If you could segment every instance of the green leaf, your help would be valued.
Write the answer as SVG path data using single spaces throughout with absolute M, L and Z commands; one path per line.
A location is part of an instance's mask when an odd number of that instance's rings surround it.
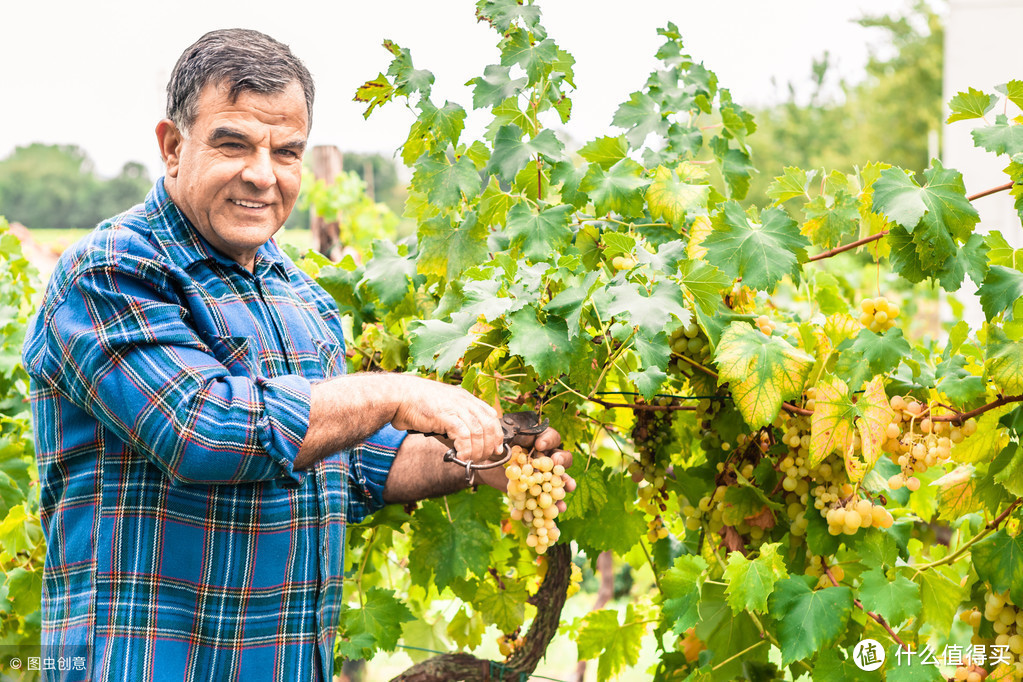
M 727 140 L 721 137 L 714 137 L 711 142 L 710 147 L 720 164 L 721 172 L 727 184 L 730 198 L 737 200 L 744 199 L 749 189 L 751 178 L 756 169 L 751 162 L 750 156 L 742 150 L 730 148 Z
M 956 354 L 943 361 L 936 366 L 935 372 L 936 382 L 935 387 L 946 395 L 953 404 L 959 406 L 965 406 L 985 396 L 986 386 L 982 377 L 973 374 L 965 368 L 967 359 L 961 355 Z
M 799 396 L 815 359 L 776 336 L 767 336 L 743 322 L 732 322 L 722 335 L 716 350 L 715 361 L 720 371 L 719 386 L 729 382 L 734 400 L 747 424 L 754 430 L 773 422 L 784 401 Z
M 639 329 L 641 333 L 649 338 L 664 330 L 673 315 L 681 325 L 689 324 L 693 315 L 685 307 L 685 301 L 678 287 L 669 281 L 663 281 L 654 285 L 649 295 L 644 287 L 629 281 L 619 281 L 608 287 L 607 291 L 611 301 L 606 312 L 622 322 Z
M 522 140 L 523 132 L 517 125 L 506 125 L 499 129 L 494 141 L 494 148 L 485 172 L 495 173 L 507 182 L 512 182 L 519 171 L 525 167 L 534 156 L 540 155 L 553 163 L 563 155 L 564 146 L 551 129 L 545 129 L 530 140 Z
M 402 300 L 408 291 L 416 270 L 415 262 L 400 252 L 394 243 L 384 240 L 374 240 L 372 256 L 367 262 L 363 282 L 368 289 L 375 294 L 380 302 L 386 306 L 393 306 Z
M 528 77 L 527 85 L 532 85 L 536 83 L 544 76 L 550 73 L 552 66 L 558 56 L 556 43 L 549 37 L 534 43 L 533 33 L 523 29 L 513 29 L 500 44 L 501 56 L 501 64 L 505 66 L 520 65 L 525 71 Z
M 402 48 L 391 40 L 385 40 L 383 46 L 394 56 L 386 74 L 393 79 L 395 95 L 406 96 L 419 92 L 424 99 L 429 97 L 434 78 L 433 74 L 429 71 L 415 69 L 412 62 L 410 52 L 407 48 Z
M 858 595 L 865 609 L 877 613 L 883 617 L 894 627 L 901 623 L 906 619 L 917 616 L 920 608 L 919 586 L 901 575 L 896 576 L 894 580 L 890 580 L 884 570 L 879 566 L 861 574 L 861 584 Z
M 471 494 L 449 495 L 442 502 L 430 501 L 424 502 L 411 518 L 412 544 L 411 554 L 419 559 L 411 568 L 414 580 L 420 584 L 428 584 L 432 582 L 442 589 L 451 585 L 453 581 L 469 574 L 484 575 L 489 565 L 489 556 L 494 544 L 493 528 L 500 523 L 500 509 L 496 504 L 491 509 L 473 500 Z M 431 572 L 434 577 L 433 582 L 429 578 Z
M 961 603 L 967 595 L 965 589 L 961 586 L 958 574 L 948 566 L 940 566 L 926 571 L 916 571 L 910 567 L 901 568 L 900 573 L 909 573 L 909 579 L 920 586 L 921 609 L 920 614 L 923 621 L 932 625 L 940 635 L 949 632 L 956 613 Z
M 478 222 L 475 212 L 468 212 L 460 223 L 454 225 L 451 215 L 437 216 L 421 223 L 418 233 L 418 255 L 416 261 L 417 270 L 422 274 L 444 276 L 450 281 L 457 281 L 465 270 L 485 261 L 488 255 L 486 226 Z
M 633 604 L 629 604 L 626 608 L 623 621 L 619 622 L 618 610 L 606 609 L 591 612 L 584 617 L 575 638 L 578 646 L 578 659 L 588 660 L 598 657 L 598 667 L 597 678 L 599 682 L 605 681 L 638 662 L 643 637 L 646 631 L 646 625 L 643 618 L 636 614 Z
M 623 158 L 605 171 L 599 165 L 591 164 L 580 184 L 580 190 L 588 193 L 594 205 L 597 216 L 604 216 L 611 212 L 616 212 L 624 216 L 642 216 L 644 205 L 643 189 L 651 182 L 644 175 L 644 169 L 641 165 L 629 158 Z
M 717 310 L 721 300 L 721 291 L 729 287 L 731 280 L 717 268 L 704 261 L 696 260 L 683 260 L 678 265 L 678 274 L 684 288 L 692 297 L 697 306 L 706 314 L 712 314 Z
M 541 380 L 546 381 L 561 374 L 570 365 L 570 358 L 577 345 L 569 336 L 567 324 L 563 319 L 549 316 L 544 324 L 538 320 L 537 311 L 533 306 L 527 306 L 508 316 L 508 328 L 511 334 L 508 347 L 510 353 L 521 357 L 527 365 L 532 366 Z
M 578 152 L 581 157 L 605 170 L 610 168 L 628 155 L 629 147 L 624 135 L 614 137 L 606 136 L 595 139 L 583 146 Z
M 417 163 L 412 182 L 415 188 L 426 193 L 430 202 L 445 207 L 459 204 L 464 194 L 469 200 L 479 194 L 481 183 L 479 174 L 471 160 L 466 156 L 460 157 L 452 164 L 442 152 L 421 158 Z
M 559 514 L 558 519 L 559 523 L 574 519 L 583 519 L 602 508 L 608 501 L 608 488 L 606 480 L 612 475 L 610 471 L 602 467 L 595 465 L 588 467 L 576 465 L 569 472 L 576 482 L 576 487 L 571 496 L 565 512 Z
M 617 255 L 631 255 L 636 245 L 636 238 L 626 233 L 608 231 L 601 234 L 601 240 L 605 246 L 604 253 L 606 258 L 611 258 Z
M 768 197 L 774 200 L 777 206 L 791 199 L 803 197 L 808 198 L 808 175 L 806 171 L 796 167 L 786 167 L 782 176 L 777 176 L 766 191 Z
M 999 484 L 1014 496 L 1023 496 L 1023 456 L 1020 456 L 1020 447 L 1013 443 L 1009 443 L 992 462 L 988 472 L 994 482 Z
M 562 205 L 542 210 L 536 214 L 527 203 L 518 203 L 508 211 L 506 227 L 514 245 L 521 246 L 523 254 L 532 262 L 537 262 L 547 260 L 556 255 L 570 243 L 573 235 L 569 225 L 573 208 L 568 205 Z
M 435 370 L 440 376 L 448 372 L 472 344 L 475 337 L 469 331 L 476 321 L 476 316 L 466 313 L 453 313 L 450 322 L 438 320 L 424 320 L 410 324 L 410 354 L 415 365 Z
M 777 624 L 783 665 L 810 657 L 822 649 L 834 643 L 844 631 L 853 608 L 853 595 L 848 587 L 831 587 L 815 591 L 811 589 L 812 577 L 800 576 L 779 581 L 769 600 L 769 611 Z
M 449 637 L 462 649 L 472 650 L 481 645 L 485 629 L 485 625 L 480 614 L 475 612 L 469 617 L 466 605 L 462 605 L 449 623 L 446 630 Z
M 478 0 L 476 4 L 477 20 L 486 21 L 502 35 L 508 32 L 514 22 L 518 21 L 527 27 L 536 27 L 541 15 L 539 6 L 521 3 L 517 0 Z
M 861 330 L 855 339 L 842 342 L 838 347 L 839 358 L 834 371 L 850 386 L 857 388 L 866 380 L 878 374 L 887 374 L 899 365 L 903 357 L 908 357 L 911 353 L 911 348 L 901 329 L 894 327 L 879 335 L 867 329 Z
M 1018 395 L 1023 394 L 1023 341 L 1011 341 L 999 327 L 989 326 L 988 331 L 988 342 L 986 351 L 985 370 L 986 376 L 996 384 L 1004 395 Z
M 918 185 L 913 177 L 899 168 L 889 168 L 881 171 L 880 177 L 873 185 L 873 211 L 882 213 L 912 233 L 923 223 L 922 228 L 932 241 L 939 237 L 952 236 L 963 242 L 968 238 L 979 219 L 977 211 L 967 199 L 961 174 L 953 169 L 946 169 L 935 159 L 933 165 L 924 172 L 926 183 L 922 186 Z M 923 258 L 925 267 L 928 261 Z
M 648 95 L 638 91 L 630 94 L 629 100 L 619 106 L 612 120 L 612 125 L 627 129 L 626 137 L 631 145 L 635 148 L 642 146 L 643 142 L 650 133 L 655 133 L 663 136 L 669 125 L 658 109 L 656 102 Z
M 779 543 L 768 543 L 760 546 L 759 555 L 753 560 L 749 560 L 739 552 L 731 552 L 728 557 L 728 563 L 724 573 L 727 586 L 728 601 L 734 613 L 746 610 L 762 613 L 766 612 L 768 605 L 768 598 L 774 590 L 776 582 L 789 576 L 782 556 L 778 554 Z
M 648 530 L 642 511 L 635 507 L 636 485 L 629 478 L 618 475 L 608 476 L 607 470 L 601 469 L 606 477 L 605 484 L 606 502 L 590 512 L 587 516 L 562 520 L 563 516 L 559 515 L 558 524 L 562 531 L 562 541 L 576 541 L 588 555 L 595 556 L 602 551 L 609 550 L 621 555 L 625 555 Z M 568 499 L 569 507 L 577 502 L 572 499 Z M 608 532 L 607 528 L 614 528 L 615 532 Z M 591 490 L 596 491 L 595 485 Z
M 1023 81 L 1019 80 L 1011 80 L 1004 84 L 995 86 L 995 90 L 1005 95 L 1007 99 L 1018 107 L 1023 109 Z
M 928 662 L 924 662 L 922 655 L 923 651 L 919 649 L 913 652 L 917 655 L 910 656 L 903 651 L 901 660 L 898 656 L 902 646 L 895 642 L 887 651 L 884 679 L 888 682 L 945 682 L 945 677 L 941 674 L 941 670 L 938 666 Z M 988 677 L 989 682 L 996 682 L 992 677 Z M 873 673 L 875 681 L 877 678 L 877 670 Z
M 801 233 L 808 237 L 814 244 L 826 249 L 832 248 L 848 241 L 857 234 L 860 224 L 859 199 L 840 189 L 830 203 L 822 194 L 803 206 L 806 220 L 801 228 Z
M 695 555 L 682 555 L 675 560 L 673 567 L 664 572 L 660 579 L 660 593 L 663 600 L 662 609 L 666 622 L 672 625 L 672 632 L 680 635 L 699 622 L 700 591 L 706 578 L 707 563 L 702 557 Z
M 977 432 L 954 447 L 955 461 L 962 463 L 977 463 L 989 460 L 1005 446 L 1008 440 L 1007 429 L 999 424 L 1000 418 L 1011 410 L 1011 406 L 1003 406 L 984 413 L 977 419 Z
M 374 108 L 390 101 L 394 93 L 394 88 L 384 74 L 380 73 L 375 79 L 366 82 L 358 88 L 354 97 L 354 101 L 368 103 L 369 105 L 363 114 L 364 118 L 368 118 Z
M 1005 154 L 1012 156 L 1023 151 L 1023 125 L 1011 121 L 1003 114 L 999 114 L 994 125 L 976 128 L 971 133 L 975 145 L 998 155 Z
M 737 202 L 729 201 L 722 206 L 722 210 L 714 219 L 714 230 L 703 242 L 710 260 L 723 270 L 725 274 L 733 278 L 741 277 L 745 286 L 771 292 L 782 278 L 788 275 L 794 279 L 798 277 L 800 262 L 806 258 L 805 248 L 809 243 L 799 232 L 796 223 L 782 209 L 770 208 L 761 213 L 759 222 L 752 221 Z
M 731 680 L 741 678 L 744 667 L 751 663 L 767 660 L 768 648 L 761 646 L 749 651 L 739 659 L 734 658 L 734 653 L 746 650 L 754 644 L 763 641 L 760 632 L 748 613 L 734 614 L 727 602 L 723 586 L 707 582 L 703 586 L 699 608 L 699 622 L 695 628 L 694 634 L 707 645 L 710 656 L 710 662 L 715 662 L 714 679 Z
M 972 546 L 972 562 L 979 578 L 989 583 L 993 591 L 1000 593 L 1008 590 L 1013 604 L 1023 604 L 1023 537 L 1014 537 L 1008 534 L 1005 529 L 1000 529 Z
M 950 100 L 949 105 L 952 112 L 945 123 L 951 123 L 962 120 L 981 118 L 997 104 L 999 97 L 994 94 L 987 94 L 971 87 L 965 92 L 959 92 Z
M 931 274 L 932 277 L 937 277 L 942 287 L 949 293 L 957 291 L 961 286 L 965 276 L 968 275 L 973 282 L 982 282 L 986 275 L 989 267 L 988 248 L 983 236 L 979 234 L 972 234 L 963 246 L 957 248 L 954 256 L 941 266 L 939 270 Z
M 456 145 L 463 129 L 466 112 L 460 105 L 446 101 L 444 106 L 439 109 L 427 99 L 420 104 L 421 111 L 418 120 L 413 124 L 403 149 L 403 160 L 410 166 L 426 151 L 442 151 L 450 145 Z
M 477 592 L 473 600 L 473 605 L 482 616 L 485 622 L 496 625 L 502 633 L 512 633 L 522 625 L 524 620 L 525 605 L 529 598 L 525 582 L 512 579 L 505 575 L 502 579 L 503 587 L 497 585 L 496 581 L 488 579 L 481 581 Z
M 496 106 L 508 98 L 517 96 L 526 84 L 526 78 L 510 79 L 510 66 L 488 65 L 484 71 L 484 75 L 470 80 L 465 85 L 474 85 L 473 94 L 473 109 Z
M 659 165 L 654 173 L 654 178 L 646 192 L 646 200 L 651 216 L 654 220 L 663 219 L 677 229 L 684 225 L 687 213 L 695 208 L 705 209 L 709 198 L 711 189 L 709 185 L 698 185 L 685 183 L 671 170 Z
M 997 315 L 1007 310 L 1011 310 L 1016 300 L 1023 296 L 1023 272 L 1000 266 L 991 266 L 978 291 L 982 308 L 989 322 Z
M 342 612 L 342 637 L 351 640 L 347 647 L 343 641 L 341 645 L 342 652 L 355 658 L 371 657 L 373 652 L 377 650 L 394 651 L 401 633 L 401 624 L 413 620 L 413 615 L 406 605 L 394 596 L 393 592 L 384 588 L 372 587 L 365 591 L 363 603 L 357 608 L 345 607 Z

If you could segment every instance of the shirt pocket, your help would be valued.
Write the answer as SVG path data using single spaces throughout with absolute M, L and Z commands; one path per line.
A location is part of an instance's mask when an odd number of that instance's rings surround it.
M 250 341 L 247 337 L 233 336 L 212 336 L 210 346 L 214 356 L 219 362 L 225 366 L 232 375 L 237 376 L 255 377 L 259 376 L 259 365 L 250 346 Z
M 345 375 L 347 372 L 345 350 L 343 345 L 330 341 L 315 339 L 315 343 L 318 349 L 319 353 L 322 375 L 324 379 Z

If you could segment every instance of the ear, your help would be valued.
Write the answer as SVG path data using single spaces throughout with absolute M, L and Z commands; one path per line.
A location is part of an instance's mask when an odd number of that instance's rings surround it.
M 166 176 L 171 177 L 176 177 L 180 160 L 181 148 L 184 138 L 177 126 L 169 119 L 163 119 L 157 124 L 156 133 L 161 156 L 166 166 Z

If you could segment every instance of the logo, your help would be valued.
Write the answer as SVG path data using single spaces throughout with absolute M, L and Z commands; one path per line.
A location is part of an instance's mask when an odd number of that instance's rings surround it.
M 879 668 L 883 665 L 885 658 L 885 652 L 884 648 L 877 640 L 871 639 L 863 639 L 854 647 L 852 656 L 854 662 L 861 670 L 868 671 L 873 671 Z

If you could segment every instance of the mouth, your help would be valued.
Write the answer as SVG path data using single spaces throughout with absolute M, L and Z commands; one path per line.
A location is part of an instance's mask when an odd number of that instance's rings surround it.
M 265 203 L 241 200 L 231 199 L 230 201 L 236 205 L 246 208 L 253 209 L 259 209 L 267 207 L 269 204 Z

